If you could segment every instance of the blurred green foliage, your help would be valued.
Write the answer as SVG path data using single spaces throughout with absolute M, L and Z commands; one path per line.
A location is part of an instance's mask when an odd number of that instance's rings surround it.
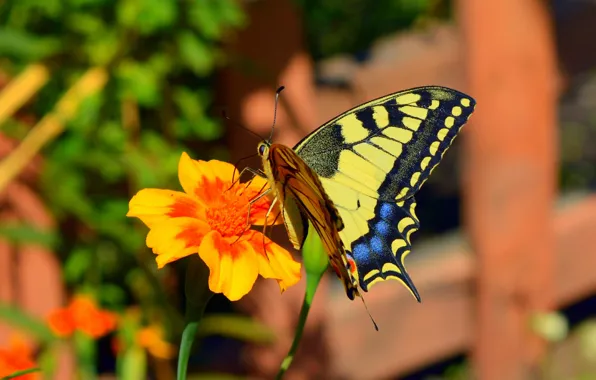
M 302 8 L 308 41 L 312 55 L 316 59 L 324 58 L 339 53 L 359 53 L 369 48 L 372 43 L 379 38 L 403 29 L 410 28 L 433 19 L 443 19 L 450 16 L 451 6 L 451 0 L 329 0 L 322 2 L 315 0 L 293 0 Z
M 181 151 L 188 151 L 193 158 L 203 159 L 221 155 L 222 124 L 209 115 L 213 71 L 223 59 L 221 46 L 227 35 L 246 23 L 245 16 L 237 0 L 4 0 L 0 5 L 0 69 L 10 75 L 16 75 L 28 64 L 41 61 L 50 69 L 51 79 L 22 112 L 40 118 L 49 111 L 64 92 L 91 66 L 105 66 L 110 74 L 109 82 L 102 92 L 84 101 L 76 116 L 57 139 L 43 149 L 44 163 L 39 191 L 60 224 L 52 237 L 24 226 L 1 226 L 0 233 L 17 242 L 26 240 L 52 246 L 64 262 L 64 277 L 71 289 L 92 291 L 103 303 L 116 310 L 122 310 L 129 304 L 141 304 L 147 319 L 167 320 L 166 329 L 176 322 L 161 283 L 168 270 L 157 272 L 153 257 L 143 242 L 148 229 L 125 217 L 128 210 L 128 201 L 137 190 L 148 187 L 179 189 L 176 172 Z M 4 134 L 20 139 L 31 127 L 14 118 L 1 127 Z

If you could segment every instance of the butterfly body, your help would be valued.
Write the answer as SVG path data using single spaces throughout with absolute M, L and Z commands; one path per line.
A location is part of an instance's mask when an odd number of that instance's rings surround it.
M 377 282 L 392 279 L 402 282 L 419 301 L 420 297 L 406 270 L 404 260 L 411 250 L 411 236 L 419 227 L 414 196 L 438 164 L 460 130 L 474 110 L 475 101 L 467 95 L 445 87 L 427 86 L 393 93 L 360 105 L 332 119 L 307 136 L 292 149 L 279 144 L 261 143 L 259 149 L 265 171 L 274 194 L 281 202 L 285 225 L 291 240 L 296 248 L 301 247 L 310 221 L 321 238 L 336 272 L 343 281 L 349 298 L 359 295 L 357 286 L 366 291 Z
M 356 265 L 349 263 L 339 233 L 345 227 L 337 210 L 326 193 L 318 176 L 291 148 L 280 144 L 270 144 L 266 141 L 259 144 L 258 151 L 263 161 L 263 168 L 273 193 L 273 197 L 279 203 L 282 210 L 284 223 L 290 240 L 296 249 L 300 249 L 306 236 L 306 230 L 309 221 L 320 237 L 324 248 L 329 257 L 331 266 L 343 282 L 347 295 L 351 299 L 359 295 L 356 278 L 353 273 Z

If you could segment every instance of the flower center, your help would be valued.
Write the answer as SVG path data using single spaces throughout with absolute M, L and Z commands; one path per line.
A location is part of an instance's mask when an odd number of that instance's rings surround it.
M 206 211 L 206 219 L 212 229 L 217 230 L 223 237 L 236 236 L 241 235 L 247 228 L 248 208 L 247 206 L 248 200 L 243 197 L 238 198 L 236 195 L 233 199 L 227 199 L 226 195 L 222 194 L 221 200 L 215 204 Z

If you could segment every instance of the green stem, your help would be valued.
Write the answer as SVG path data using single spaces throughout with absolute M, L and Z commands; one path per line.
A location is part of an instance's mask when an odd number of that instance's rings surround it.
M 307 298 L 310 298 L 306 294 L 301 308 L 298 325 L 296 330 L 294 339 L 291 347 L 287 355 L 284 359 L 276 376 L 275 380 L 281 380 L 283 376 L 290 366 L 294 358 L 297 349 L 301 340 L 305 325 L 311 305 Z
M 77 357 L 77 368 L 80 380 L 91 380 L 97 378 L 96 367 L 96 343 L 94 339 L 79 331 L 74 331 L 73 340 Z
M 199 322 L 195 321 L 187 324 L 183 332 L 179 352 L 177 372 L 177 380 L 184 380 L 186 379 L 189 356 L 190 356 L 192 345 L 198 329 Z
M 304 300 L 301 309 L 293 343 L 287 355 L 281 364 L 280 369 L 275 380 L 281 380 L 292 363 L 303 334 L 304 329 L 311 306 L 318 286 L 328 266 L 328 258 L 324 250 L 319 237 L 314 231 L 311 224 L 310 232 L 307 236 L 302 250 L 303 254 L 303 261 L 306 273 L 306 287 Z
M 7 376 L 1 378 L 0 380 L 8 380 L 16 378 L 23 375 L 29 374 L 35 372 L 40 371 L 40 368 L 39 368 L 35 367 L 37 368 L 32 368 L 15 372 Z
M 196 255 L 187 258 L 187 264 L 185 280 L 186 310 L 186 317 L 187 323 L 182 334 L 179 352 L 177 372 L 177 380 L 185 380 L 187 376 L 188 361 L 190 356 L 191 350 L 198 328 L 199 323 L 202 318 L 207 305 L 213 294 L 208 286 L 209 269 L 201 259 Z

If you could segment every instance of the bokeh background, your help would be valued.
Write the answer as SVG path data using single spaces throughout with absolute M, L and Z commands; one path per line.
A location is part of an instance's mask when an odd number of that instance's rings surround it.
M 275 88 L 283 83 L 275 141 L 291 145 L 328 119 L 366 100 L 413 86 L 435 84 L 460 89 L 477 99 L 477 112 L 417 197 L 421 229 L 414 237 L 414 250 L 407 263 L 424 302 L 418 305 L 396 281 L 376 286 L 364 297 L 381 330 L 375 332 L 361 303 L 348 301 L 339 282 L 330 274 L 319 290 L 302 345 L 287 379 L 596 379 L 596 196 L 596 63 L 596 3 L 591 1 L 481 0 L 326 0 L 4 0 L 0 5 L 0 348 L 16 334 L 23 334 L 49 378 L 73 380 L 87 357 L 88 378 L 174 380 L 175 352 L 152 351 L 137 338 L 120 343 L 148 326 L 160 326 L 162 339 L 176 347 L 184 324 L 183 261 L 158 271 L 152 253 L 145 246 L 146 227 L 125 217 L 129 199 L 140 189 L 150 187 L 178 189 L 176 170 L 181 151 L 196 159 L 218 159 L 234 162 L 255 152 L 257 140 L 237 124 L 263 135 L 270 133 Z M 276 284 L 260 280 L 250 294 L 234 305 L 218 295 L 209 304 L 190 363 L 191 379 L 273 378 L 292 340 L 303 290 L 299 285 L 280 296 Z M 92 295 L 101 307 L 126 317 L 116 332 L 86 343 L 55 338 L 48 330 L 46 316 L 80 292 Z M 242 161 L 241 166 L 260 167 L 255 159 Z M 283 230 L 274 235 L 283 243 Z M 233 121 L 222 119 L 223 110 Z

